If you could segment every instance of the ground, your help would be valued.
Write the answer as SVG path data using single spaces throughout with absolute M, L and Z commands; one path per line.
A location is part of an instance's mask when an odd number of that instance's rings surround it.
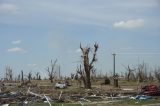
M 35 80 L 31 80 L 32 84 L 31 84 L 27 86 L 20 87 L 19 85 L 12 87 L 13 86 L 7 87 L 6 87 L 5 91 L 20 91 L 24 93 L 26 93 L 29 87 L 30 86 L 32 92 L 35 92 L 39 94 L 45 94 L 52 97 L 59 98 L 60 93 L 62 92 L 62 97 L 60 98 L 66 98 L 64 97 L 75 95 L 79 95 L 86 96 L 86 94 L 90 93 L 95 94 L 99 94 L 99 96 L 103 97 L 107 96 L 104 94 L 114 92 L 112 93 L 130 94 L 135 95 L 139 92 L 141 87 L 148 84 L 154 84 L 158 85 L 157 81 L 147 82 L 138 83 L 134 81 L 128 82 L 126 80 L 122 79 L 119 80 L 119 87 L 117 88 L 113 87 L 113 85 L 101 85 L 101 84 L 103 81 L 103 79 L 97 79 L 92 82 L 92 90 L 86 89 L 84 89 L 82 85 L 81 86 L 76 82 L 78 81 L 69 80 L 70 85 L 68 88 L 64 89 L 55 89 L 54 86 L 56 82 L 62 82 L 61 80 L 57 80 L 53 82 L 55 83 L 50 83 L 50 81 L 46 80 L 40 80 L 42 81 Z M 107 100 L 107 99 L 102 101 L 97 99 L 98 100 L 90 100 L 93 102 L 89 102 L 83 101 L 82 104 L 83 102 L 85 106 L 129 106 L 140 106 L 148 104 L 159 103 L 160 103 L 160 97 L 154 97 L 153 99 L 147 100 L 140 100 L 142 101 L 137 100 L 123 99 L 118 101 L 114 100 Z M 72 102 L 74 101 L 68 101 L 67 99 L 67 103 L 53 103 L 52 102 L 53 106 L 80 106 L 80 102 L 78 101 Z M 45 104 L 41 102 L 42 103 L 30 103 L 29 106 L 48 106 L 48 104 Z M 122 90 L 123 89 L 133 89 L 132 91 Z M 16 106 L 16 104 L 12 104 L 11 106 Z

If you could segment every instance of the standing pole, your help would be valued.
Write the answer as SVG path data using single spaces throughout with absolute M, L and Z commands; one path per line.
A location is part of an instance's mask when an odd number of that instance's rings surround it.
M 113 81 L 114 85 L 115 87 L 116 85 L 116 80 L 115 76 L 116 78 L 115 71 L 115 58 L 116 54 L 115 53 L 111 54 L 113 55 L 113 77 L 114 83 Z
M 61 75 L 60 68 L 60 64 L 59 66 L 59 80 L 61 79 Z
M 115 53 L 111 54 L 113 55 L 113 78 L 115 75 L 115 58 L 116 54 Z

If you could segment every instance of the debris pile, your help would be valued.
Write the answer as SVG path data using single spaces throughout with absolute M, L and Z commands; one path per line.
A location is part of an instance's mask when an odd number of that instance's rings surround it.
M 147 85 L 143 87 L 142 88 L 142 92 L 140 94 L 152 96 L 160 96 L 160 90 L 158 86 L 154 85 Z
M 78 90 L 72 92 L 66 89 L 69 89 L 69 87 L 64 87 L 68 85 L 65 83 L 57 83 L 51 88 L 41 89 L 38 87 L 20 88 L 24 90 L 18 91 L 19 90 L 15 91 L 13 90 L 2 92 L 0 94 L 0 105 L 5 104 L 10 104 L 14 103 L 15 104 L 19 104 L 18 106 L 22 104 L 24 104 L 24 106 L 27 106 L 28 103 L 35 103 L 37 102 L 46 103 L 52 104 L 49 102 L 60 103 L 91 103 L 95 102 L 100 103 L 105 101 L 106 102 L 113 102 L 123 100 L 121 101 L 131 98 L 129 99 L 141 100 L 145 100 L 152 99 L 152 96 L 156 96 L 160 95 L 160 89 L 155 85 L 149 85 L 142 87 L 140 94 L 137 95 L 134 89 L 125 88 L 123 89 L 119 89 L 119 88 L 107 90 L 102 89 L 98 88 L 90 89 L 81 89 L 81 92 L 77 91 Z

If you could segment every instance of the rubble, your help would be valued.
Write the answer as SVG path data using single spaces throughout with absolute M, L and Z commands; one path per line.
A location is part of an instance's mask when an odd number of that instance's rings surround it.
M 55 84 L 55 88 L 59 89 L 63 89 L 68 87 L 67 86 L 65 83 L 61 83 L 59 82 Z
M 142 87 L 141 91 L 142 90 L 140 94 L 152 96 L 160 96 L 160 88 L 158 86 L 154 85 L 147 85 L 143 87 Z
M 134 97 L 130 97 L 130 99 L 143 100 L 152 99 L 152 96 L 142 95 L 137 95 Z
M 122 101 L 130 98 L 137 100 L 142 100 L 152 99 L 152 96 L 144 95 L 141 94 L 136 96 L 132 96 L 138 94 L 132 89 L 127 88 L 121 89 L 117 89 L 103 90 L 99 88 L 89 89 L 84 89 L 80 91 L 82 92 L 75 92 L 65 91 L 69 88 L 65 89 L 54 89 L 54 87 L 46 89 L 40 89 L 36 87 L 29 87 L 27 90 L 27 86 L 26 88 L 20 88 L 24 90 L 16 91 L 9 91 L 1 92 L 0 95 L 0 105 L 6 105 L 12 103 L 16 104 L 19 106 L 28 106 L 28 103 L 39 103 L 39 102 L 43 103 L 47 103 L 51 106 L 51 104 L 52 102 L 57 103 L 86 103 L 91 104 L 96 102 L 99 103 L 105 102 L 106 103 L 111 103 L 119 101 Z M 150 89 L 155 91 L 159 89 L 154 86 L 150 87 L 142 87 L 143 93 L 145 92 L 143 91 L 147 91 Z

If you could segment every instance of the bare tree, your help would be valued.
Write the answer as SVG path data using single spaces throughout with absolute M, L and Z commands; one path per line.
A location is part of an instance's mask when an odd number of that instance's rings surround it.
M 139 64 L 138 67 L 138 69 L 137 78 L 139 82 L 143 82 L 145 79 L 144 66 L 144 62 L 143 64 Z
M 149 74 L 149 79 L 148 77 L 149 81 L 153 81 L 154 77 L 153 78 L 151 71 Z M 156 74 L 156 73 L 155 72 L 155 74 Z
M 53 82 L 53 80 L 55 76 L 56 70 L 55 72 L 55 68 L 57 60 L 57 58 L 54 62 L 53 64 L 51 59 L 51 68 L 49 67 L 47 67 L 47 71 L 48 73 L 49 79 L 51 82 L 52 84 Z
M 85 88 L 88 88 L 86 87 L 87 83 L 86 85 L 86 78 L 85 80 L 86 76 L 84 70 L 82 70 L 81 65 L 78 67 L 77 68 L 77 72 L 78 74 L 76 74 L 75 79 L 80 83 L 81 83 L 81 79 L 82 80 Z M 80 79 L 78 76 L 79 73 L 80 77 Z M 80 84 L 80 85 L 81 85 L 82 84 Z
M 131 69 L 129 65 L 127 66 L 129 67 L 126 67 L 124 66 L 127 71 L 126 75 L 127 81 L 130 81 L 131 79 L 134 80 L 135 78 L 133 71 L 135 71 L 135 69 Z
M 17 80 L 20 81 L 20 75 L 19 73 Z
M 82 70 L 81 65 L 77 72 L 80 74 L 84 84 L 84 87 L 88 89 L 91 89 L 91 73 L 95 71 L 94 67 L 94 63 L 97 61 L 96 57 L 97 51 L 99 47 L 97 43 L 94 44 L 94 48 L 93 53 L 91 58 L 90 56 L 91 48 L 89 47 L 82 47 L 80 43 L 80 48 L 82 52 L 82 57 L 81 55 L 82 59 L 83 68 Z
M 32 76 L 32 72 L 29 72 L 27 76 L 28 80 L 28 82 L 31 82 Z
M 156 70 L 155 68 L 155 76 L 159 83 L 160 81 L 160 70 L 159 66 Z
M 13 79 L 13 71 L 11 67 L 10 66 L 6 66 L 6 80 L 8 80 L 12 81 Z
M 75 75 L 74 73 L 69 74 L 72 75 L 70 77 L 72 81 L 74 79 Z
M 39 72 L 34 73 L 36 74 L 36 78 L 34 79 L 39 80 L 41 79 L 41 76 Z
M 41 80 L 41 75 L 39 75 L 38 80 Z
M 24 82 L 24 77 L 23 70 L 21 70 L 21 80 L 23 84 Z

